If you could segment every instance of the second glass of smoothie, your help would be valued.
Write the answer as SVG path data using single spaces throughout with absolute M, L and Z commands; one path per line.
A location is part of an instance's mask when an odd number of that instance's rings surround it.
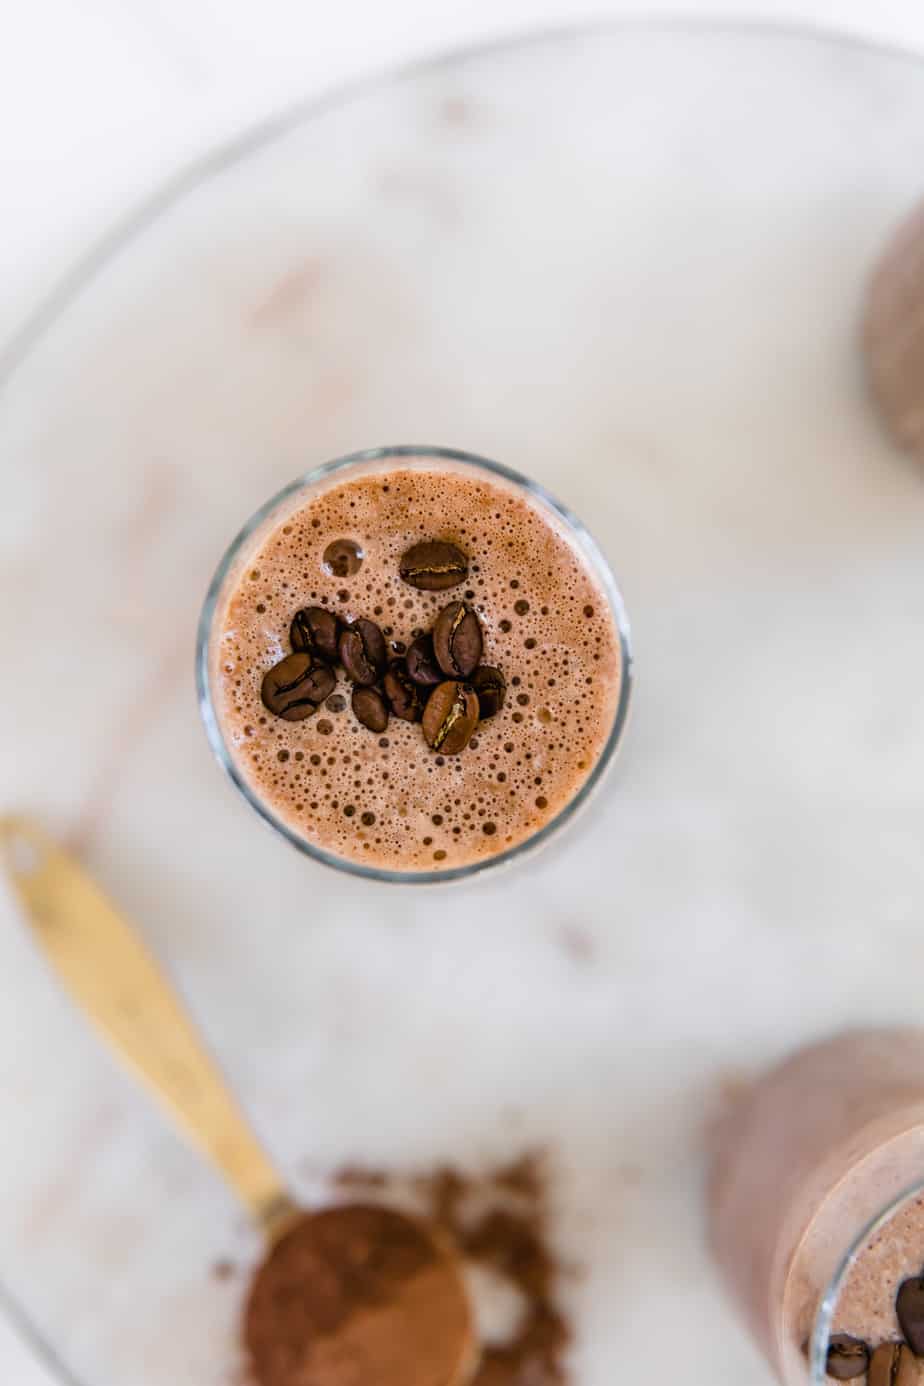
M 819 1386 L 829 1380 L 854 1380 L 872 1386 L 919 1386 L 924 1380 L 924 1155 L 924 1029 L 853 1030 L 800 1051 L 757 1081 L 729 1110 L 718 1132 L 710 1179 L 709 1212 L 712 1247 L 729 1290 L 764 1354 L 785 1386 Z
M 629 634 L 622 599 L 606 561 L 584 527 L 540 487 L 496 463 L 448 449 L 397 447 L 356 454 L 318 468 L 277 495 L 252 518 L 224 556 L 210 588 L 200 622 L 198 662 L 200 704 L 210 742 L 220 762 L 251 805 L 295 846 L 326 863 L 375 879 L 411 882 L 458 879 L 535 847 L 569 819 L 598 786 L 618 746 L 627 714 L 631 677 Z

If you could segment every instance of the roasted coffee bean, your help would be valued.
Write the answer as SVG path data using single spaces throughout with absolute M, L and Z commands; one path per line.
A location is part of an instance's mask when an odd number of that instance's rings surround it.
M 384 700 L 379 692 L 372 688 L 360 686 L 354 689 L 351 702 L 353 712 L 359 722 L 367 729 L 377 734 L 384 732 L 388 724 L 388 711 Z
M 341 626 L 338 619 L 334 613 L 321 606 L 313 606 L 298 610 L 292 621 L 290 629 L 290 640 L 293 650 L 311 650 L 329 663 L 334 663 L 339 659 L 338 644 Z
M 467 745 L 477 726 L 479 714 L 478 699 L 473 688 L 469 685 L 452 681 L 446 681 L 435 688 L 430 695 L 423 716 L 423 731 L 429 746 L 445 755 L 453 755 L 462 751 Z
M 464 581 L 468 574 L 468 559 L 457 546 L 446 541 L 424 541 L 415 545 L 404 554 L 399 565 L 400 576 L 404 581 L 418 589 L 428 591 L 439 591 L 446 590 Z
M 443 681 L 443 674 L 438 665 L 434 654 L 432 636 L 425 634 L 414 639 L 407 652 L 405 661 L 410 678 L 416 683 L 423 686 L 434 686 Z
M 330 667 L 320 661 L 316 661 L 304 684 L 305 695 L 318 704 L 322 702 L 332 694 L 336 684 L 336 678 Z
M 868 1386 L 895 1386 L 900 1348 L 899 1343 L 882 1343 L 872 1354 L 869 1365 Z
M 420 689 L 409 677 L 404 660 L 392 660 L 384 679 L 384 691 L 392 712 L 399 719 L 414 722 L 420 720 L 422 713 L 422 705 Z
M 920 1357 L 924 1356 L 924 1276 L 908 1278 L 899 1287 L 896 1299 L 896 1313 L 903 1333 L 913 1353 Z
M 300 651 L 287 656 L 269 670 L 262 681 L 261 692 L 262 701 L 271 713 L 286 720 L 295 721 L 310 717 L 316 710 L 316 703 L 321 700 L 315 696 L 316 684 L 312 682 L 313 658 L 310 652 Z
M 506 695 L 506 683 L 500 670 L 491 666 L 479 666 L 471 677 L 471 683 L 477 694 L 480 708 L 480 715 L 482 719 L 490 718 L 502 709 Z
M 913 1352 L 907 1344 L 901 1344 L 898 1366 L 895 1378 L 895 1386 L 921 1386 L 924 1381 L 924 1364 Z
M 864 1342 L 847 1334 L 836 1334 L 831 1337 L 828 1347 L 826 1369 L 828 1376 L 838 1380 L 850 1380 L 864 1374 L 868 1367 L 870 1355 L 868 1345 Z
M 474 611 L 465 602 L 455 602 L 443 609 L 436 620 L 433 631 L 433 644 L 437 662 L 444 673 L 451 678 L 466 678 L 475 670 L 481 657 L 483 642 L 480 623 Z
M 376 682 L 385 669 L 387 658 L 385 639 L 378 625 L 364 618 L 358 618 L 341 633 L 339 644 L 339 657 L 348 675 L 354 682 L 368 686 Z
M 916 1386 L 920 1379 L 920 1369 L 910 1348 L 905 1344 L 896 1342 L 882 1344 L 874 1350 L 869 1362 L 868 1375 L 868 1386 Z
M 327 572 L 333 576 L 343 578 L 354 575 L 358 572 L 362 564 L 364 556 L 362 549 L 355 541 L 347 539 L 339 539 L 330 543 L 325 549 L 323 556 L 323 564 Z

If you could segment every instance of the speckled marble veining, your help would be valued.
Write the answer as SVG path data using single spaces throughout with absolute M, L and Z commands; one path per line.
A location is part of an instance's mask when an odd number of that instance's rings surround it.
M 552 1149 L 559 1245 L 586 1272 L 568 1288 L 576 1321 L 575 1386 L 678 1379 L 650 1350 L 669 1321 L 689 1386 L 763 1386 L 763 1369 L 724 1306 L 702 1247 L 700 1192 L 702 1117 L 733 1074 L 846 1021 L 920 1020 L 924 890 L 924 477 L 886 444 L 865 398 L 855 341 L 863 277 L 888 231 L 924 189 L 924 79 L 914 62 L 816 39 L 631 30 L 535 44 L 436 68 L 336 106 L 206 180 L 115 258 L 20 367 L 0 398 L 0 647 L 3 651 L 0 805 L 32 810 L 73 841 L 165 959 L 278 1161 L 302 1191 L 343 1160 L 412 1165 L 452 1156 L 477 1164 L 538 1144 Z M 482 452 L 538 477 L 588 521 L 617 571 L 633 620 L 637 660 L 636 706 L 618 767 L 591 813 L 536 860 L 479 883 L 424 892 L 371 886 L 312 865 L 264 830 L 222 779 L 199 727 L 192 678 L 193 633 L 204 588 L 226 542 L 258 504 L 298 471 L 351 449 L 394 441 L 442 443 Z M 243 1278 L 210 1275 L 220 1257 L 245 1265 L 256 1243 L 228 1194 L 106 1057 L 35 956 L 5 894 L 0 900 L 0 1275 L 87 1386 L 232 1386 L 236 1365 L 231 1332 Z

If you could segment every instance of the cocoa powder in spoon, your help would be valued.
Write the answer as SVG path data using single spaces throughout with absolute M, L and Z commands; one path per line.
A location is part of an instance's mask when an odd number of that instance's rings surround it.
M 382 1207 L 352 1205 L 303 1216 L 271 1249 L 254 1277 L 245 1308 L 243 1334 L 252 1376 L 259 1386 L 455 1386 L 447 1370 L 447 1345 L 464 1344 L 470 1335 L 469 1308 L 460 1288 L 454 1263 L 422 1224 Z

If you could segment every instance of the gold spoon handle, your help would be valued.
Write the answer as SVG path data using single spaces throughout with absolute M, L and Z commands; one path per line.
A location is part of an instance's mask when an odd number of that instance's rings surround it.
M 127 1063 L 145 1080 L 198 1146 L 211 1160 L 271 1237 L 290 1218 L 293 1208 L 282 1182 L 248 1126 L 169 984 L 136 934 L 74 857 L 49 840 L 34 824 L 16 817 L 0 819 L 0 845 L 14 886 L 34 934 L 72 996 Z

